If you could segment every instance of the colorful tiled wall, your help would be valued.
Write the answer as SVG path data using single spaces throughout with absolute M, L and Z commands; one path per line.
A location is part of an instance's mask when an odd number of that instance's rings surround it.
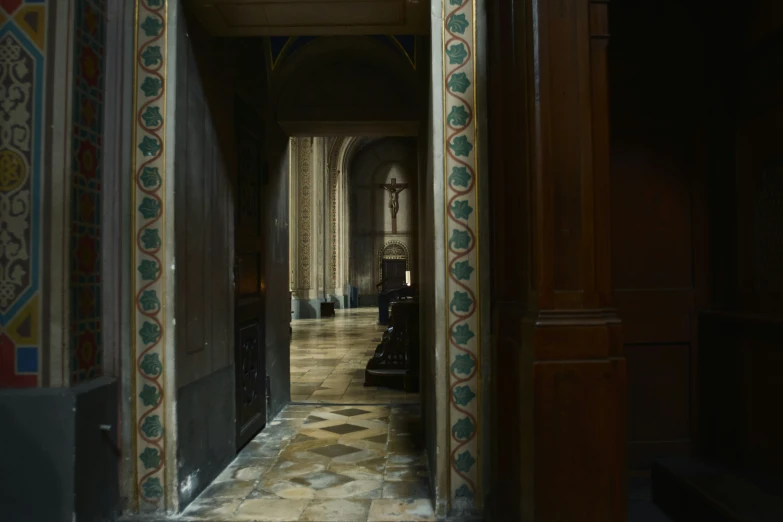
M 34 387 L 38 385 L 42 358 L 40 325 L 41 319 L 42 214 L 43 138 L 45 110 L 44 101 L 46 80 L 45 73 L 47 26 L 47 2 L 39 0 L 0 0 L 0 119 L 0 388 Z
M 71 152 L 72 156 L 70 248 L 70 341 L 71 385 L 100 376 L 102 367 L 101 316 L 101 200 L 105 51 L 105 0 L 74 0 L 73 91 Z

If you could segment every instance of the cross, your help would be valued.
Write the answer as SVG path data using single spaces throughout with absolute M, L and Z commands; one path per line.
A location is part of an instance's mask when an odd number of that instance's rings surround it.
M 408 187 L 408 183 L 397 184 L 396 178 L 392 178 L 390 184 L 380 184 L 379 187 L 389 192 L 390 196 L 389 207 L 391 212 L 392 222 L 392 233 L 397 233 L 396 217 L 399 209 L 398 194 Z

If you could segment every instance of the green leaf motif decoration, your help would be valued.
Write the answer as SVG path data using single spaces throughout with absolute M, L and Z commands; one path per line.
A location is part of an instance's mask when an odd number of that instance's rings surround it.
M 470 203 L 466 200 L 460 200 L 453 203 L 451 210 L 454 215 L 456 219 L 463 219 L 467 220 L 474 209 L 468 204 Z
M 457 344 L 463 346 L 467 344 L 475 335 L 470 329 L 469 325 L 464 324 L 462 325 L 457 325 L 455 329 L 451 331 L 451 335 Z
M 469 142 L 467 137 L 463 135 L 455 137 L 449 145 L 452 150 L 456 156 L 468 157 L 474 146 Z
M 160 108 L 157 106 L 148 106 L 144 113 L 142 114 L 142 118 L 147 128 L 156 128 L 162 123 L 163 119 L 162 115 L 160 113 Z
M 148 384 L 145 384 L 142 390 L 139 394 L 139 397 L 145 406 L 153 406 L 157 405 L 159 397 L 159 393 L 156 387 Z
M 464 498 L 469 500 L 473 500 L 474 496 L 472 491 L 466 484 L 462 484 L 455 492 L 455 498 Z
M 163 5 L 163 0 L 147 0 L 147 6 L 155 8 L 164 6 Z
M 148 499 L 160 499 L 163 495 L 163 488 L 159 478 L 155 477 L 150 477 L 142 484 L 142 488 L 144 497 Z
M 161 182 L 161 178 L 157 167 L 144 167 L 141 175 L 140 179 L 142 183 L 145 188 L 150 188 L 155 187 Z
M 159 19 L 147 16 L 143 23 L 139 26 L 144 32 L 147 37 L 154 37 L 159 35 L 163 25 Z
M 456 14 L 451 16 L 448 20 L 447 24 L 449 32 L 460 34 L 464 34 L 469 25 L 468 21 L 465 14 Z
M 150 228 L 145 230 L 142 235 L 141 240 L 146 250 L 154 250 L 160 247 L 161 243 L 159 232 L 157 228 Z
M 466 406 L 476 395 L 472 391 L 469 386 L 465 385 L 456 387 L 453 391 L 453 395 L 456 403 L 461 406 Z
M 142 422 L 141 430 L 148 439 L 153 439 L 157 438 L 161 436 L 163 432 L 163 426 L 160 420 L 159 415 L 151 415 L 146 417 L 143 423 Z
M 143 464 L 145 469 L 155 469 L 160 465 L 161 461 L 161 457 L 159 452 L 156 448 L 152 448 L 148 447 L 140 454 L 139 458 Z
M 475 365 L 472 357 L 468 354 L 460 354 L 455 357 L 455 360 L 451 367 L 452 372 L 465 375 L 470 375 Z M 464 344 L 463 342 L 458 344 Z M 451 333 L 454 335 L 454 332 Z
M 471 179 L 471 176 L 468 172 L 466 167 L 462 166 L 456 166 L 452 168 L 452 173 L 449 178 L 449 183 L 454 186 L 467 188 Z
M 152 323 L 148 321 L 145 321 L 142 327 L 139 331 L 139 334 L 142 339 L 142 342 L 147 345 L 155 343 L 158 339 L 160 335 L 160 327 L 156 324 Z
M 146 67 L 150 67 L 161 63 L 163 59 L 160 46 L 149 46 L 142 52 L 141 57 Z
M 467 111 L 464 105 L 458 106 L 452 106 L 451 111 L 447 117 L 447 123 L 455 127 L 464 127 L 468 122 L 470 115 Z
M 450 5 L 453 6 L 460 6 L 463 4 L 464 0 L 450 0 Z
M 146 97 L 152 97 L 158 94 L 162 87 L 162 81 L 158 78 L 149 76 L 142 82 L 141 89 Z
M 462 43 L 452 45 L 446 50 L 446 54 L 449 58 L 449 63 L 452 65 L 460 65 L 464 62 L 468 55 L 467 51 L 465 47 Z
M 471 468 L 476 461 L 470 453 L 469 451 L 465 451 L 458 456 L 455 461 L 455 464 L 458 471 L 465 473 L 469 472 Z
M 474 426 L 469 418 L 465 417 L 466 418 L 461 419 L 454 424 L 452 428 L 452 435 L 458 440 L 462 441 L 466 440 L 470 438 L 474 431 Z
M 453 298 L 450 304 L 450 308 L 458 312 L 467 313 L 470 309 L 473 303 L 472 299 L 469 297 L 467 292 L 455 291 Z
M 471 84 L 470 80 L 468 78 L 466 73 L 460 72 L 452 75 L 448 82 L 448 86 L 452 91 L 463 94 L 467 91 Z
M 140 205 L 138 209 L 145 219 L 149 219 L 153 218 L 157 216 L 160 210 L 160 204 L 158 200 L 149 197 L 145 197 Z
M 471 275 L 474 270 L 470 265 L 468 261 L 461 261 L 456 263 L 455 263 L 451 270 L 453 275 L 455 276 L 458 281 L 470 280 Z
M 470 238 L 469 234 L 465 231 L 459 230 L 454 229 L 451 237 L 449 241 L 449 246 L 456 249 L 468 249 L 470 242 Z
M 159 353 L 149 353 L 144 355 L 140 364 L 140 368 L 142 372 L 146 375 L 152 377 L 156 377 L 162 374 L 163 368 L 162 364 L 159 357 Z
M 139 273 L 140 272 L 142 280 L 151 281 L 156 279 L 159 268 L 158 264 L 156 262 L 149 260 L 142 260 L 138 268 Z
M 160 151 L 160 145 L 158 140 L 150 137 L 146 135 L 142 140 L 142 141 L 139 145 L 139 149 L 145 157 L 149 157 L 154 156 Z
M 147 312 L 154 311 L 159 309 L 161 304 L 156 294 L 156 290 L 147 290 L 142 293 L 140 298 L 140 302 L 143 310 Z

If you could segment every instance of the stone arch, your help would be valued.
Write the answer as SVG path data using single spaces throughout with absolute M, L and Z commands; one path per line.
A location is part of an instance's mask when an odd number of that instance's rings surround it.
M 345 168 L 346 164 L 345 158 L 352 146 L 358 139 L 354 137 L 340 137 L 333 140 L 329 148 L 328 157 L 330 240 L 329 265 L 330 285 L 337 292 L 345 282 L 347 257 L 344 253 L 348 247 L 346 220 L 348 216 L 346 196 L 347 177 Z

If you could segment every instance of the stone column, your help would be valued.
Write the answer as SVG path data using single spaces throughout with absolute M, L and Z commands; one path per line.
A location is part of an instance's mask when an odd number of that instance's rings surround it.
M 291 166 L 292 186 L 297 192 L 291 196 L 293 207 L 291 229 L 292 253 L 291 266 L 294 271 L 293 298 L 292 307 L 295 319 L 319 317 L 323 291 L 325 251 L 324 246 L 324 218 L 323 213 L 326 207 L 324 202 L 325 160 L 323 149 L 324 138 L 293 138 Z
M 490 69 L 491 124 L 495 137 L 492 171 L 493 244 L 493 357 L 496 361 L 494 430 L 498 434 L 493 489 L 496 520 L 614 522 L 626 521 L 625 477 L 626 369 L 622 349 L 619 319 L 612 306 L 612 287 L 610 278 L 609 161 L 606 61 L 607 5 L 604 0 L 564 0 L 556 2 L 527 2 L 519 1 L 494 5 L 490 14 L 493 36 Z

